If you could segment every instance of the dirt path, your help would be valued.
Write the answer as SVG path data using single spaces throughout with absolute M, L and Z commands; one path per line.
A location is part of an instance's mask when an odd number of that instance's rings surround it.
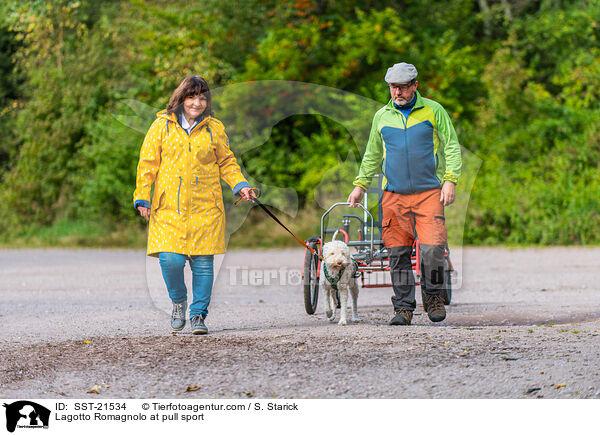
M 456 279 L 461 288 L 455 289 L 447 320 L 434 326 L 418 306 L 412 327 L 391 327 L 386 324 L 392 314 L 389 288 L 363 289 L 358 301 L 362 323 L 343 327 L 325 321 L 321 303 L 315 316 L 305 314 L 298 275 L 303 259 L 303 250 L 259 251 L 234 251 L 227 254 L 221 263 L 207 323 L 212 333 L 204 337 L 191 336 L 188 329 L 176 336 L 169 335 L 169 304 L 155 260 L 138 251 L 52 250 L 26 251 L 0 251 L 0 311 L 1 331 L 0 398 L 82 398 L 92 385 L 100 385 L 100 398 L 222 398 L 226 397 L 339 398 L 600 398 L 600 285 L 596 271 L 600 249 L 553 248 L 549 249 L 522 249 L 470 248 L 451 252 L 458 273 Z

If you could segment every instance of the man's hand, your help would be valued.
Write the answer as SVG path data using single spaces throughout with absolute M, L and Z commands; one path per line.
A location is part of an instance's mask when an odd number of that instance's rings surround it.
M 149 220 L 150 212 L 150 208 L 139 206 L 137 208 L 140 213 L 140 215 L 144 217 L 147 221 Z
M 455 184 L 451 182 L 447 181 L 443 185 L 441 191 L 440 201 L 445 207 L 453 203 L 455 199 Z
M 361 187 L 357 186 L 356 186 L 349 196 L 347 200 L 350 204 L 349 206 L 352 207 L 359 207 L 364 195 L 364 191 Z

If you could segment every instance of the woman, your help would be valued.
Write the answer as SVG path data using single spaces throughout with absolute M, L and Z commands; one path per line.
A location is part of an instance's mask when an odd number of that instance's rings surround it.
M 243 176 L 229 145 L 223 124 L 213 116 L 211 105 L 211 95 L 207 82 L 199 76 L 188 76 L 175 90 L 165 110 L 158 113 L 145 138 L 140 153 L 134 197 L 134 205 L 149 222 L 147 254 L 159 258 L 162 274 L 173 305 L 171 324 L 173 331 L 181 331 L 186 324 L 187 293 L 183 272 L 187 259 L 192 270 L 193 301 L 189 308 L 190 322 L 193 334 L 207 334 L 208 330 L 204 323 L 208 310 L 213 284 L 213 255 L 225 253 L 225 218 L 220 179 L 228 183 L 234 194 L 242 196 L 244 200 L 250 200 L 250 186 Z M 154 194 L 150 203 L 151 186 L 154 182 Z

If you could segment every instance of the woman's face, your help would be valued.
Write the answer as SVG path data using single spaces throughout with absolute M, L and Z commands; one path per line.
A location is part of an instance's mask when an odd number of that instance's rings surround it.
M 184 113 L 187 119 L 194 119 L 199 117 L 205 110 L 207 106 L 207 98 L 203 95 L 197 95 L 195 96 L 189 96 L 185 99 L 183 104 L 184 108 Z

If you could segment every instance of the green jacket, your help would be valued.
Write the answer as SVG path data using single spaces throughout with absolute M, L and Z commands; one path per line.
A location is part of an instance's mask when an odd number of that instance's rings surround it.
M 370 185 L 373 176 L 382 172 L 385 176 L 384 189 L 395 193 L 412 194 L 440 187 L 446 180 L 456 184 L 460 175 L 462 166 L 460 145 L 448 114 L 439 103 L 422 97 L 418 91 L 414 107 L 407 118 L 396 108 L 391 100 L 375 114 L 368 142 L 359 173 L 353 184 L 366 190 Z

